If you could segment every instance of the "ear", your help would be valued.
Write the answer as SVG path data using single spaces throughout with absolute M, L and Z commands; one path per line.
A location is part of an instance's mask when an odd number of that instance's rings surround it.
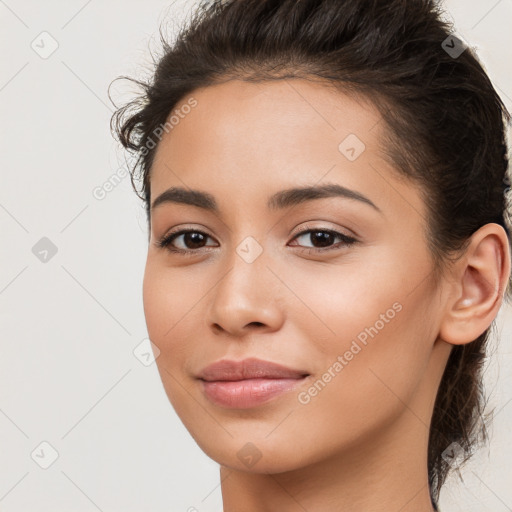
M 470 242 L 463 256 L 454 263 L 453 275 L 455 280 L 450 283 L 451 288 L 445 314 L 441 323 L 439 337 L 449 343 L 456 345 L 466 344 L 476 339 L 489 327 L 497 315 L 503 300 L 510 274 L 511 262 L 508 237 L 503 227 L 495 223 L 490 223 L 483 226 L 472 235 Z

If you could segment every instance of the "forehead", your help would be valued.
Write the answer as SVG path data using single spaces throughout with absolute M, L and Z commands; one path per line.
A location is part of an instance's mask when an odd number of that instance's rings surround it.
M 374 106 L 360 97 L 348 96 L 323 84 L 299 79 L 270 81 L 255 83 L 235 80 L 195 90 L 176 105 L 168 119 L 172 120 L 156 151 L 151 177 L 152 187 L 160 188 L 160 181 L 170 180 L 169 167 L 178 172 L 186 169 L 190 178 L 200 168 L 205 179 L 216 168 L 215 176 L 219 177 L 229 175 L 233 178 L 241 173 L 252 174 L 270 169 L 275 180 L 285 169 L 294 168 L 296 173 L 331 163 L 342 158 L 340 162 L 354 169 L 361 167 L 352 158 L 360 153 L 373 154 L 378 153 L 382 124 L 380 114 Z
M 301 133 L 312 135 L 313 129 L 320 134 L 332 134 L 336 131 L 339 137 L 348 129 L 371 142 L 378 136 L 379 130 L 375 130 L 381 119 L 379 112 L 372 103 L 361 95 L 350 94 L 337 90 L 325 83 L 308 81 L 301 79 L 284 79 L 275 81 L 251 82 L 236 80 L 197 89 L 178 103 L 173 112 L 179 113 L 179 121 L 174 115 L 175 124 L 171 131 L 190 135 L 189 130 L 192 122 L 205 128 L 218 128 L 210 133 L 211 138 L 227 134 L 233 138 L 240 139 L 245 136 L 250 140 L 262 132 L 279 133 L 284 139 L 287 133 L 297 136 Z M 197 104 L 192 108 L 185 107 L 192 97 Z M 268 138 L 267 143 L 274 139 Z

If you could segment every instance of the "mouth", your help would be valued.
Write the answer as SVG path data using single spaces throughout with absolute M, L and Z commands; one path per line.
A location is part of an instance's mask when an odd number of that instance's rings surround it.
M 291 368 L 275 363 L 254 358 L 250 358 L 239 361 L 222 360 L 212 364 L 203 369 L 198 376 L 204 393 L 209 400 L 215 404 L 227 408 L 248 409 L 267 402 L 286 392 L 291 390 L 302 383 L 310 375 L 305 371 Z

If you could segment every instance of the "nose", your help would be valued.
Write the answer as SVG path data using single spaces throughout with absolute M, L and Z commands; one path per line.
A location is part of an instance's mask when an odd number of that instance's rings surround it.
M 263 252 L 255 261 L 248 263 L 234 251 L 232 256 L 226 263 L 227 270 L 222 272 L 223 276 L 211 292 L 208 313 L 208 322 L 215 334 L 226 333 L 239 338 L 255 330 L 262 332 L 278 330 L 282 326 L 284 314 L 282 308 L 283 302 L 280 298 L 282 284 L 267 266 L 268 261 Z

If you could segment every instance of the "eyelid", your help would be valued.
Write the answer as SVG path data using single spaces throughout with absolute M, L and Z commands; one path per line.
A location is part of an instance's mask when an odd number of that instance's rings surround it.
M 330 227 L 326 226 L 324 221 L 309 221 L 309 223 L 301 224 L 299 228 L 293 230 L 291 235 L 294 239 L 298 235 L 303 234 L 308 231 L 323 231 L 336 232 L 348 238 L 353 238 L 359 240 L 359 235 L 352 231 L 346 228 L 337 227 Z M 311 224 L 315 222 L 323 222 L 324 224 L 319 226 L 313 225 Z

